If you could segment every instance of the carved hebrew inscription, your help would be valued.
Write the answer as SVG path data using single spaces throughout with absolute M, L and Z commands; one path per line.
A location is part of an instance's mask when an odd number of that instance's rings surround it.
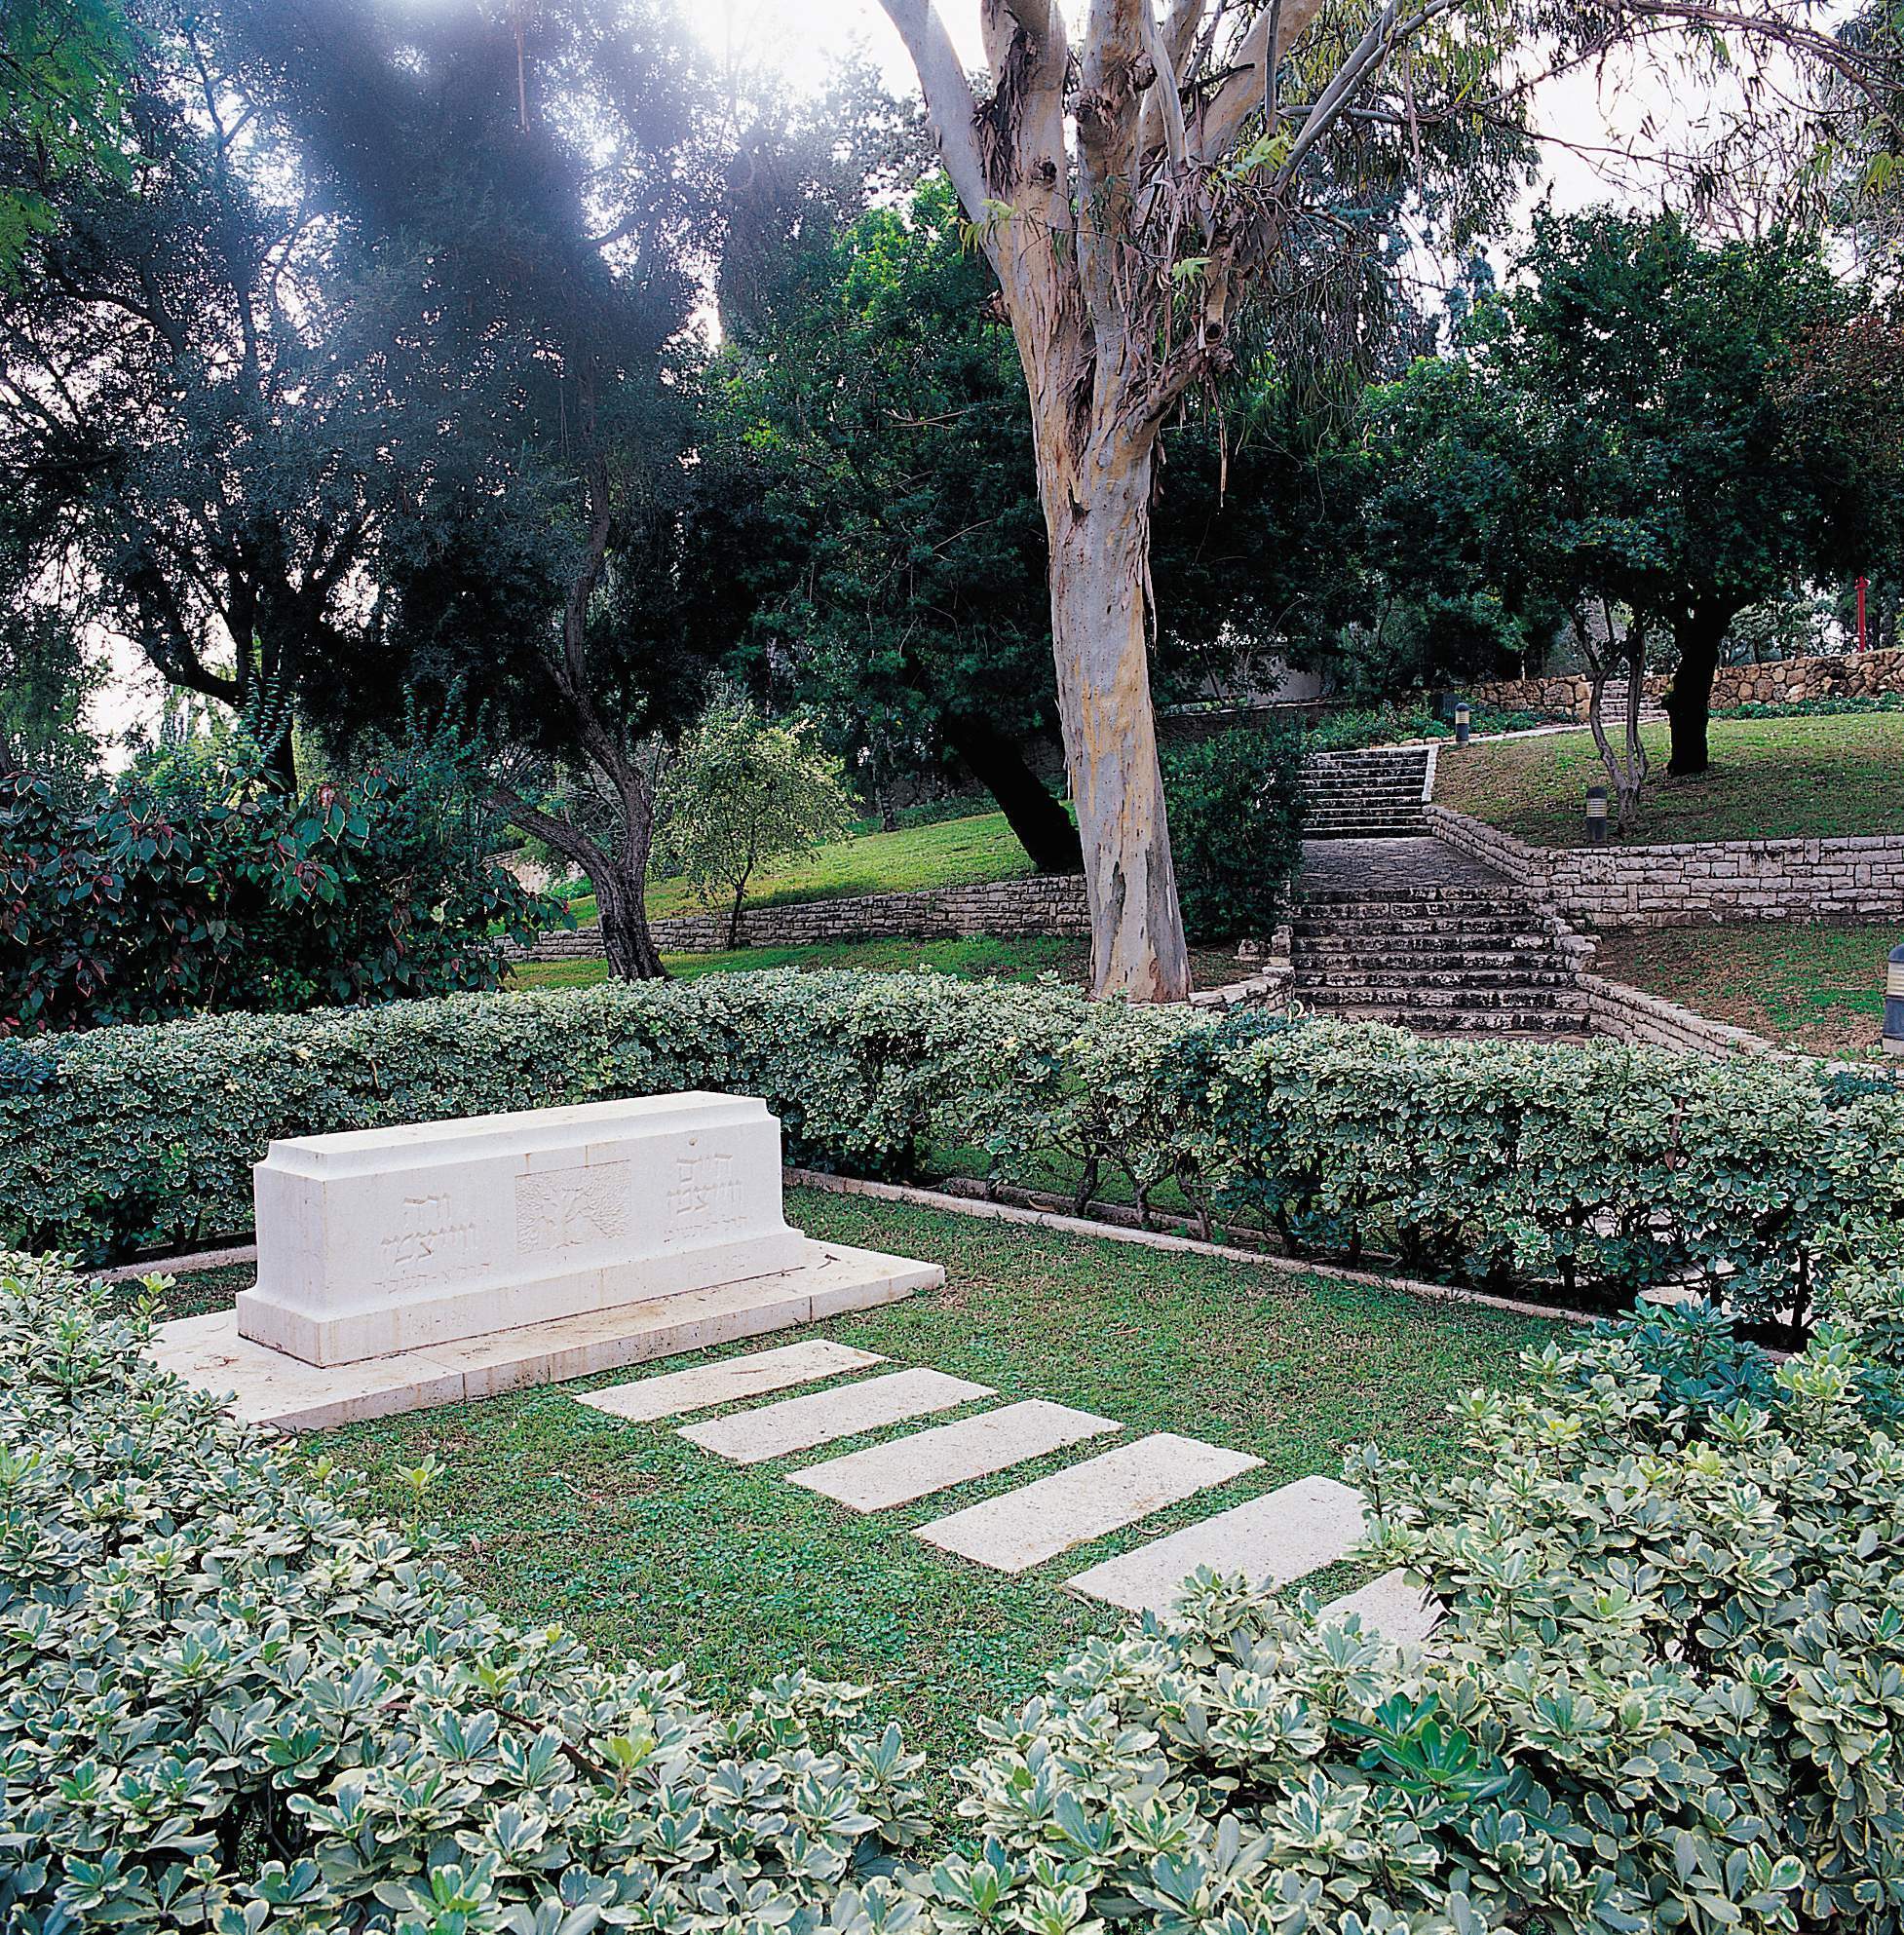
M 464 1272 L 474 1266 L 476 1226 L 474 1219 L 457 1215 L 452 1197 L 445 1193 L 404 1196 L 400 1229 L 381 1239 L 382 1282 L 398 1288 Z
M 666 1239 L 670 1242 L 721 1235 L 743 1225 L 741 1186 L 734 1174 L 735 1157 L 731 1152 L 712 1151 L 702 1154 L 689 1154 L 676 1157 L 674 1180 L 666 1194 L 667 1221 Z
M 515 1242 L 517 1254 L 562 1248 L 617 1237 L 627 1233 L 628 1163 L 610 1162 L 522 1175 L 515 1177 Z

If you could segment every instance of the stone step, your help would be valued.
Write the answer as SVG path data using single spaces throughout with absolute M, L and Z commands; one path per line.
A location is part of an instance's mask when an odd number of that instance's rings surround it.
M 1320 794 L 1349 795 L 1411 795 L 1419 799 L 1427 789 L 1428 780 L 1425 771 L 1397 772 L 1390 771 L 1346 772 L 1305 772 L 1300 782 L 1305 793 L 1314 796 Z
M 1304 774 L 1302 783 L 1304 791 L 1316 797 L 1420 797 L 1425 780 L 1423 776 Z
M 1242 1574 L 1256 1589 L 1281 1585 L 1342 1559 L 1363 1534 L 1363 1510 L 1360 1493 L 1337 1480 L 1319 1476 L 1302 1479 L 1088 1569 L 1066 1581 L 1068 1590 L 1135 1612 L 1162 1615 L 1173 1610 L 1184 1580 L 1202 1567 L 1224 1575 Z
M 1583 1014 L 1552 1011 L 1444 1009 L 1402 1011 L 1393 1006 L 1328 1006 L 1327 1018 L 1342 1021 L 1371 1021 L 1405 1027 L 1422 1034 L 1474 1033 L 1542 1036 L 1575 1036 L 1586 1033 Z
M 1321 941 L 1363 947 L 1418 940 L 1439 946 L 1474 946 L 1482 949 L 1550 945 L 1559 937 L 1534 921 L 1507 917 L 1466 918 L 1433 916 L 1392 917 L 1386 920 L 1319 920 L 1305 915 L 1290 923 L 1295 942 Z
M 1297 898 L 1303 905 L 1334 908 L 1418 912 L 1423 908 L 1456 905 L 1486 911 L 1498 909 L 1515 912 L 1536 905 L 1535 898 L 1504 881 L 1499 885 L 1452 879 L 1418 885 L 1373 884 L 1351 887 L 1316 885 L 1304 888 Z
M 1551 1009 L 1586 1013 L 1587 997 L 1572 988 L 1530 987 L 1523 984 L 1478 988 L 1470 987 L 1443 988 L 1369 983 L 1357 986 L 1306 985 L 1298 975 L 1295 985 L 1297 994 L 1312 1006 L 1384 1006 L 1417 1011 L 1449 1008 L 1477 1011 L 1496 1008 Z
M 1339 823 L 1305 823 L 1304 838 L 1313 841 L 1383 839 L 1407 837 L 1418 829 L 1415 823 L 1402 821 L 1373 822 L 1356 822 L 1346 821 Z
M 1046 1400 L 1026 1400 L 854 1452 L 788 1475 L 791 1483 L 832 1499 L 862 1514 L 884 1509 L 978 1478 L 1084 1440 L 1122 1429 L 1115 1422 Z
M 1330 1602 L 1318 1612 L 1318 1622 L 1344 1620 L 1352 1615 L 1359 1619 L 1364 1629 L 1372 1631 L 1391 1645 L 1421 1645 L 1429 1638 L 1439 1615 L 1431 1600 L 1419 1588 L 1411 1584 L 1402 1571 L 1386 1573 L 1355 1591 Z
M 935 1546 L 1005 1573 L 1019 1573 L 1233 1478 L 1260 1463 L 1257 1458 L 1169 1433 L 1155 1433 L 919 1528 L 915 1536 Z
M 1299 992 L 1325 989 L 1345 991 L 1378 988 L 1383 991 L 1448 992 L 1457 999 L 1465 992 L 1521 988 L 1536 989 L 1572 989 L 1577 986 L 1574 971 L 1560 968 L 1461 968 L 1449 969 L 1389 967 L 1375 960 L 1359 968 L 1332 968 L 1322 970 L 1298 959 L 1294 965 L 1294 982 Z
M 1541 967 L 1564 961 L 1554 936 L 1525 936 L 1512 941 L 1491 940 L 1484 945 L 1469 947 L 1437 935 L 1383 935 L 1357 941 L 1303 934 L 1292 941 L 1293 962 L 1324 970 L 1335 968 L 1354 968 L 1385 961 L 1408 968 L 1512 968 L 1526 966 Z
M 992 1388 L 929 1369 L 915 1368 L 784 1400 L 680 1428 L 680 1435 L 710 1452 L 742 1464 L 752 1464 L 993 1395 Z
M 779 1390 L 794 1385 L 821 1381 L 887 1361 L 881 1355 L 825 1340 L 811 1340 L 671 1373 L 648 1377 L 578 1395 L 579 1402 L 628 1422 L 650 1422 Z

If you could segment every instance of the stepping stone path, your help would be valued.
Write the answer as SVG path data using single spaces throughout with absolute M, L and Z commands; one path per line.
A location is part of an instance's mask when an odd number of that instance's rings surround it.
M 1004 1572 L 1020 1573 L 1074 1546 L 1134 1522 L 1261 1463 L 1257 1458 L 1168 1433 L 1156 1433 L 920 1528 L 918 1536 L 933 1545 Z
M 1000 1572 L 1019 1574 L 1259 1466 L 1255 1456 L 1157 1431 L 916 1528 L 917 1538 Z M 1352 1488 L 1323 1476 L 1295 1481 L 1081 1572 L 1064 1583 L 1080 1594 L 1133 1611 L 1167 1613 L 1186 1577 L 1201 1567 L 1267 1585 L 1285 1584 L 1343 1559 L 1362 1535 L 1361 1499 Z M 787 1481 L 864 1513 L 889 1509 L 1123 1428 L 1115 1421 L 1043 1399 L 1028 1399 L 890 1439 L 787 1474 Z M 760 1463 L 997 1395 L 991 1387 L 917 1366 L 843 1383 L 678 1427 L 680 1436 L 739 1464 Z M 626 1422 L 650 1422 L 870 1368 L 885 1358 L 823 1340 L 810 1341 L 579 1394 L 579 1401 Z M 1323 1607 L 1324 1617 L 1359 1616 L 1364 1627 L 1396 1645 L 1426 1641 L 1435 1617 L 1423 1594 L 1394 1571 Z
M 822 1340 L 811 1340 L 669 1374 L 648 1377 L 579 1396 L 581 1402 L 628 1422 L 649 1422 L 780 1390 L 798 1384 L 817 1382 L 887 1361 L 881 1355 Z
M 790 1481 L 863 1513 L 886 1509 L 1120 1428 L 1114 1422 L 1045 1400 L 1028 1400 L 857 1451 L 790 1475 Z
M 1300 1480 L 1106 1562 L 1067 1581 L 1070 1590 L 1136 1612 L 1167 1612 L 1184 1579 L 1203 1565 L 1219 1573 L 1243 1572 L 1254 1583 L 1282 1584 L 1332 1562 L 1362 1534 L 1361 1495 L 1339 1481 L 1319 1476 Z
M 681 1428 L 681 1435 L 709 1451 L 743 1464 L 767 1461 L 802 1450 L 994 1395 L 992 1388 L 929 1369 L 909 1369 L 819 1392 L 788 1399 Z

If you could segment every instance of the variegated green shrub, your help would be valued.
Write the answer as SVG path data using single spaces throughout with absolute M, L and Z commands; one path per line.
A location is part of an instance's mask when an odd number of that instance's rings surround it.
M 788 1673 L 736 1714 L 713 1715 L 690 1700 L 679 1670 L 605 1669 L 557 1628 L 520 1630 L 489 1614 L 416 1537 L 358 1516 L 343 1474 L 227 1416 L 139 1356 L 143 1325 L 119 1315 L 57 1263 L 0 1257 L 0 1920 L 31 1935 L 82 1927 L 294 1935 L 377 1926 L 415 1935 L 584 1935 L 591 1927 L 787 1931 L 871 1880 L 865 1859 L 914 1834 L 919 1791 L 897 1732 L 855 1733 L 858 1690 Z
M 1411 1565 L 1444 1608 L 1428 1649 L 1405 1650 L 1208 1574 L 1190 1583 L 1178 1617 L 1087 1643 L 1022 1712 L 993 1724 L 953 1820 L 929 1820 L 898 1730 L 854 1731 L 860 1692 L 790 1672 L 729 1716 L 694 1704 L 679 1672 L 604 1667 L 556 1628 L 516 1629 L 473 1601 L 420 1534 L 362 1518 L 343 1473 L 229 1418 L 140 1357 L 143 1329 L 56 1262 L 0 1257 L 0 1916 L 22 1935 L 92 1928 L 246 1935 L 580 1935 L 617 1927 L 683 1935 L 947 1935 L 974 1929 L 1052 1935 L 1466 1935 L 1511 1928 L 1564 1935 L 1893 1935 L 1904 1918 L 1904 1460 L 1896 1440 L 1904 1277 L 1846 1273 L 1838 1309 L 1803 1355 L 1780 1364 L 1737 1344 L 1709 1313 L 1666 1314 L 1530 1356 L 1523 1387 L 1465 1399 L 1466 1463 L 1440 1481 L 1352 1455 L 1373 1507 L 1369 1560 Z
M 1722 1292 L 1743 1316 L 1805 1315 L 1830 1271 L 1860 1256 L 1904 1260 L 1904 1093 L 1881 1078 L 1847 1080 L 1793 1058 L 1712 1059 L 1599 1041 L 1576 1045 L 1432 1042 L 1390 1028 L 1092 1004 L 1055 985 L 997 986 L 937 975 L 709 974 L 688 983 L 467 997 L 284 1016 L 227 1016 L 62 1037 L 35 1045 L 33 1080 L 0 1083 L 0 1241 L 106 1255 L 150 1241 L 187 1242 L 248 1229 L 251 1167 L 274 1137 L 704 1086 L 763 1096 L 783 1121 L 790 1157 L 821 1168 L 884 1176 L 927 1175 L 949 1157 L 1081 1194 L 1121 1175 L 1141 1202 L 1178 1191 L 1207 1226 L 1264 1230 L 1296 1253 L 1351 1261 L 1391 1256 L 1413 1274 L 1577 1300 L 1675 1282 Z
M 1803 1355 L 1779 1365 L 1732 1341 L 1709 1315 L 1669 1316 L 1530 1356 L 1526 1387 L 1466 1398 L 1467 1458 L 1456 1477 L 1430 1482 L 1368 1454 L 1349 1461 L 1373 1507 L 1370 1557 L 1413 1568 L 1444 1609 L 1428 1650 L 1400 1656 L 1362 1633 L 1203 1575 L 1171 1621 L 1085 1647 L 1019 1715 L 995 1725 L 962 1811 L 983 1843 L 978 1859 L 942 1862 L 933 1885 L 973 1926 L 1051 1930 L 1130 1920 L 1174 1934 L 1470 1935 L 1504 1928 L 1635 1935 L 1656 1931 L 1895 1930 L 1904 1923 L 1904 1464 L 1893 1384 L 1904 1281 L 1866 1276 Z

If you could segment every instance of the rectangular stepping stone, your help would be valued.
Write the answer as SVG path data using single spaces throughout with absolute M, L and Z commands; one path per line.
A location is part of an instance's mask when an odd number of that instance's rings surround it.
M 1323 1607 L 1320 1619 L 1338 1619 L 1352 1612 L 1359 1615 L 1365 1629 L 1371 1629 L 1393 1645 L 1421 1645 L 1429 1637 L 1438 1617 L 1438 1611 L 1428 1595 L 1408 1581 L 1405 1572 L 1397 1570 L 1384 1575 L 1359 1589 Z
M 1341 1559 L 1363 1533 L 1362 1502 L 1357 1491 L 1336 1480 L 1318 1476 L 1299 1480 L 1094 1567 L 1067 1581 L 1069 1590 L 1133 1611 L 1165 1614 L 1173 1609 L 1184 1579 L 1202 1566 L 1224 1575 L 1243 1574 L 1253 1585 L 1280 1585 Z
M 1121 1428 L 1115 1422 L 1046 1400 L 1027 1400 L 855 1452 L 790 1475 L 791 1482 L 865 1513 L 880 1510 L 983 1476 L 1080 1441 Z
M 911 1369 L 788 1399 L 681 1428 L 680 1434 L 706 1450 L 743 1464 L 755 1463 L 992 1395 L 992 1388 L 929 1369 Z
M 838 1376 L 886 1361 L 882 1355 L 825 1340 L 810 1340 L 681 1371 L 640 1379 L 578 1396 L 582 1403 L 628 1422 L 649 1422 Z
M 1260 1463 L 1258 1458 L 1168 1433 L 1156 1433 L 921 1527 L 916 1536 L 939 1547 L 1003 1572 L 1018 1573 L 1227 1480 Z

